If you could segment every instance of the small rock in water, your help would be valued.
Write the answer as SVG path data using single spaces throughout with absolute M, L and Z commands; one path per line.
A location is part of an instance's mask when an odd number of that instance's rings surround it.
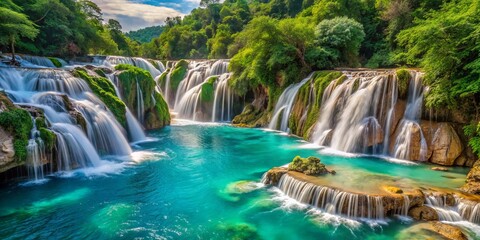
M 431 170 L 438 171 L 443 171 L 444 172 L 449 171 L 449 169 L 445 167 L 432 167 Z
M 391 186 L 384 186 L 384 190 L 388 191 L 388 192 L 396 194 L 400 194 L 403 193 L 403 190 L 397 187 Z
M 408 211 L 408 215 L 411 217 L 416 220 L 427 221 L 435 221 L 439 219 L 438 213 L 432 208 L 427 206 L 419 206 L 413 208 Z

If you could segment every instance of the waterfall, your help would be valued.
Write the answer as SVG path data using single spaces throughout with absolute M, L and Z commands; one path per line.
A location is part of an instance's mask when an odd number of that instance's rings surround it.
M 85 135 L 80 128 L 70 124 L 60 123 L 52 124 L 52 130 L 57 134 L 57 169 L 61 171 L 68 171 L 77 168 L 94 167 L 98 166 L 100 162 L 100 158 L 96 150 L 89 140 Z
M 420 138 L 420 145 L 419 160 L 426 161 L 427 147 L 426 140 L 419 124 L 419 122 L 421 115 L 421 110 L 423 102 L 423 91 L 422 80 L 423 74 L 415 73 L 413 77 L 410 82 L 409 87 L 407 104 L 404 116 L 399 125 L 400 133 L 396 138 L 395 147 L 394 157 L 404 159 L 410 159 L 411 151 L 410 147 L 413 143 L 412 142 L 414 139 L 412 135 L 413 129 L 419 132 Z
M 170 97 L 171 87 L 171 75 L 172 71 L 170 71 L 166 76 L 165 91 L 164 96 L 167 103 L 170 108 L 172 104 L 171 103 Z
M 134 142 L 137 142 L 146 140 L 146 137 L 144 132 L 141 126 L 135 118 L 127 107 L 126 110 L 126 118 L 129 132 L 131 140 Z
M 40 180 L 44 178 L 43 163 L 44 158 L 45 160 L 45 149 L 44 144 L 42 140 L 39 136 L 39 133 L 36 126 L 35 120 L 36 119 L 32 118 L 33 126 L 31 132 L 29 141 L 27 147 L 27 159 L 26 163 L 28 170 L 28 175 L 29 179 L 33 179 L 36 181 Z
M 384 139 L 389 137 L 385 133 L 382 126 L 390 126 L 391 116 L 385 117 L 386 113 L 392 113 L 396 96 L 390 93 L 389 86 L 394 84 L 387 74 L 366 72 L 368 73 L 351 75 L 343 83 L 339 84 L 335 81 L 331 82 L 325 91 L 323 98 L 320 116 L 315 128 L 312 139 L 317 144 L 330 146 L 336 149 L 347 152 L 362 152 L 368 147 L 373 146 L 376 154 L 379 150 L 378 144 Z
M 95 96 L 85 81 L 75 77 L 68 71 L 56 69 L 33 69 L 11 68 L 0 68 L 0 85 L 15 103 L 41 109 L 51 126 L 51 130 L 57 135 L 56 148 L 56 162 L 51 163 L 60 171 L 67 171 L 75 168 L 99 166 L 100 158 L 99 154 L 106 155 L 126 156 L 131 154 L 131 149 L 127 139 L 127 133 L 102 101 Z M 41 172 L 45 157 L 43 144 L 34 127 L 32 131 L 32 136 L 27 147 L 28 152 L 27 163 L 31 170 L 31 176 L 37 179 L 42 177 Z M 140 127 L 131 114 L 126 114 L 131 138 L 135 141 L 145 138 Z M 84 132 L 79 126 L 83 128 Z
M 142 89 L 141 89 L 137 78 L 136 82 L 136 86 L 137 106 L 137 118 L 142 124 L 144 121 L 144 102 Z
M 230 73 L 223 73 L 219 78 L 215 88 L 214 99 L 212 111 L 212 122 L 220 121 L 221 122 L 231 121 L 233 117 L 233 97 L 232 90 L 228 87 L 228 82 L 230 78 Z
M 275 107 L 273 117 L 269 125 L 269 129 L 277 129 L 285 132 L 289 131 L 288 127 L 288 123 L 291 112 L 293 108 L 294 101 L 299 90 L 302 86 L 312 78 L 313 73 L 308 76 L 308 77 L 304 79 L 299 83 L 293 84 L 286 88 L 279 98 L 279 99 Z
M 228 121 L 233 118 L 233 94 L 228 86 L 228 82 L 230 75 L 228 72 L 228 61 L 224 60 L 219 60 L 214 62 L 210 61 L 195 62 L 191 62 L 185 78 L 180 82 L 175 95 L 175 101 L 173 105 L 169 104 L 178 114 L 178 117 L 195 120 Z M 213 93 L 213 103 L 201 104 L 200 95 L 203 85 L 213 77 L 219 78 L 213 84 L 214 88 Z M 170 87 L 171 83 L 170 78 L 170 74 L 168 74 L 165 89 L 165 95 L 167 99 L 171 98 L 170 91 Z M 202 104 L 202 108 L 198 107 Z M 202 113 L 201 118 L 199 113 Z
M 166 71 L 166 68 L 162 62 L 158 60 L 155 60 L 156 65 L 157 63 L 158 69 L 161 73 L 162 73 Z
M 45 57 L 36 56 L 24 55 L 19 56 L 21 57 L 16 56 L 20 59 L 17 60 L 21 63 L 22 66 L 29 67 L 41 67 L 56 68 L 56 67 L 49 58 Z M 23 61 L 27 61 L 28 63 L 23 62 Z M 31 66 L 32 63 L 35 66 Z M 59 62 L 64 62 L 63 60 Z
M 197 120 L 197 107 L 199 103 L 200 95 L 202 88 L 202 84 L 200 84 L 191 89 L 187 92 L 185 94 L 182 98 L 177 107 L 176 110 L 177 113 L 180 118 L 188 119 Z
M 195 67 L 193 69 L 189 69 L 185 78 L 180 82 L 176 93 L 174 106 L 173 106 L 176 112 L 178 112 L 178 107 L 180 102 L 184 96 L 189 91 L 194 87 L 195 87 L 204 82 L 205 73 L 206 69 L 205 71 L 206 66 L 202 65 L 201 65 L 197 67 L 195 62 L 193 63 Z
M 105 60 L 101 61 L 96 60 L 100 63 L 110 68 L 114 68 L 116 66 L 114 65 L 123 64 L 127 64 L 135 66 L 143 69 L 148 71 L 151 75 L 154 78 L 158 76 L 164 71 L 164 68 L 163 63 L 162 65 L 160 61 L 155 61 L 157 64 L 160 63 L 159 67 L 162 68 L 163 66 L 163 71 L 156 68 L 152 63 L 145 59 L 136 57 L 132 57 L 112 56 L 107 56 Z
M 128 107 L 126 107 L 126 116 L 128 131 L 130 138 L 133 142 L 138 142 L 146 140 L 147 138 L 144 132 L 142 127 L 138 121 L 133 115 Z M 111 74 L 107 76 L 108 78 L 112 83 L 115 89 L 116 94 L 119 99 L 123 99 L 117 86 L 118 82 L 114 79 L 117 77 L 113 74 Z
M 160 75 L 163 72 L 158 69 L 151 63 L 147 60 L 142 58 L 133 58 L 134 64 L 136 66 L 143 69 L 148 71 L 151 75 L 154 78 Z
M 106 111 L 105 111 L 103 106 L 97 105 L 89 101 L 81 101 L 75 101 L 75 107 L 82 115 L 86 121 L 87 135 L 96 150 L 106 154 L 117 155 L 130 155 L 131 151 L 128 142 L 124 136 L 125 134 L 120 124 L 115 119 L 113 115 Z
M 480 223 L 480 203 L 474 202 L 467 200 L 462 199 L 456 196 L 451 196 L 452 199 L 450 204 L 448 204 L 447 195 L 427 195 L 426 198 L 426 205 L 434 209 L 437 213 L 439 217 L 439 220 L 444 221 L 456 222 L 457 221 L 467 221 L 475 223 Z
M 330 214 L 343 215 L 353 218 L 384 219 L 384 205 L 382 196 L 371 196 L 345 192 L 327 187 L 321 186 L 298 180 L 287 174 L 284 174 L 280 179 L 277 187 L 290 197 L 300 202 L 308 204 L 312 206 L 323 210 Z

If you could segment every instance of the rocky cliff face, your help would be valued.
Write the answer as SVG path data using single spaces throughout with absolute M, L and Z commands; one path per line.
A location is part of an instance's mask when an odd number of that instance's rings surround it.
M 291 109 L 288 118 L 288 132 L 311 142 L 349 152 L 386 155 L 402 159 L 417 161 L 425 161 L 444 166 L 461 166 L 472 167 L 478 159 L 469 145 L 463 129 L 471 120 L 468 111 L 453 109 L 432 110 L 425 107 L 423 99 L 427 91 L 422 82 L 422 74 L 414 70 L 400 70 L 356 71 L 325 71 L 316 73 L 300 87 L 292 104 L 283 108 L 277 105 L 276 109 Z M 264 102 L 259 105 L 248 105 L 242 114 L 234 118 L 234 124 L 253 127 L 266 127 L 275 114 L 282 116 L 283 112 L 275 113 L 274 109 L 266 107 L 274 104 L 265 102 L 277 100 L 267 94 L 273 91 L 255 91 L 253 103 Z M 475 185 L 476 173 L 471 173 L 469 179 L 471 186 Z

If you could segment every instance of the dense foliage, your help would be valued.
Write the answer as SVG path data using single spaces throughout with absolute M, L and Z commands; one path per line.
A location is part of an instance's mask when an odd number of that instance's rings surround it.
M 25 110 L 18 108 L 13 108 L 0 113 L 0 125 L 14 137 L 14 141 L 13 143 L 15 151 L 15 157 L 17 161 L 25 161 L 27 157 L 27 148 L 30 132 L 33 127 L 33 123 L 30 114 Z
M 19 52 L 39 55 L 69 57 L 91 53 L 98 54 L 138 55 L 139 44 L 125 36 L 121 31 L 121 26 L 116 20 L 110 20 L 105 23 L 100 9 L 96 4 L 89 0 L 3 0 L 0 4 L 0 42 L 1 50 L 5 52 L 15 52 L 15 45 Z
M 151 26 L 153 27 L 148 27 L 134 31 L 131 31 L 126 34 L 126 36 L 133 40 L 137 41 L 141 43 L 147 43 L 151 41 L 153 39 L 158 37 L 163 32 L 164 28 L 163 26 Z

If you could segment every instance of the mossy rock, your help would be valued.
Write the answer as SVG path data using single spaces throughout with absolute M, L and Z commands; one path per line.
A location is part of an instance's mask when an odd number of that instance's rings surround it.
M 53 132 L 47 129 L 42 127 L 43 128 L 39 128 L 40 136 L 40 137 L 43 141 L 46 149 L 50 151 L 48 152 L 51 152 L 55 146 L 56 142 L 56 134 Z
M 167 69 L 166 71 L 161 74 L 157 81 L 158 81 L 157 83 L 160 87 L 164 87 L 166 83 L 168 72 L 169 74 L 170 69 Z
M 33 128 L 33 123 L 32 118 L 29 112 L 23 109 L 17 108 L 6 110 L 0 113 L 0 126 L 11 134 L 14 138 L 13 144 L 15 151 L 15 158 L 17 162 L 22 162 L 26 161 L 27 155 L 27 147 L 31 129 Z
M 407 98 L 409 86 L 411 78 L 411 75 L 409 71 L 405 69 L 400 69 L 396 71 L 397 79 L 398 86 L 399 98 L 404 99 L 406 99 Z
M 75 76 L 80 78 L 87 82 L 87 83 L 92 90 L 95 95 L 100 99 L 113 114 L 117 120 L 122 126 L 126 127 L 126 107 L 124 103 L 116 96 L 115 88 L 113 84 L 107 79 L 103 77 L 97 76 L 93 76 L 89 75 L 85 69 L 77 68 L 74 72 Z
M 178 87 L 181 81 L 185 78 L 188 71 L 188 62 L 184 60 L 180 60 L 175 66 L 171 74 L 170 82 L 171 86 L 171 89 L 175 91 Z
M 129 65 L 120 64 L 116 66 L 117 74 L 119 81 L 120 88 L 122 92 L 122 96 L 127 106 L 133 112 L 137 112 L 137 86 L 140 87 L 143 96 L 144 110 L 144 119 L 137 119 L 142 122 L 147 129 L 156 129 L 169 125 L 171 120 L 168 105 L 165 100 L 155 89 L 156 84 L 149 72 L 140 68 Z
M 154 95 L 156 102 L 155 106 L 152 108 L 147 110 L 145 116 L 145 122 L 144 124 L 147 129 L 156 129 L 161 128 L 170 124 L 171 118 L 169 110 L 168 105 L 164 99 L 159 93 L 155 92 Z
M 13 103 L 9 98 L 7 95 L 7 93 L 3 91 L 1 91 L 0 94 L 0 109 L 4 110 L 5 109 L 13 109 L 17 107 L 13 104 Z
M 254 226 L 247 223 L 238 223 L 234 224 L 230 224 L 220 225 L 219 228 L 220 229 L 222 233 L 222 237 L 226 239 L 239 240 L 252 240 L 261 239 L 259 234 L 258 234 L 257 230 Z
M 52 57 L 48 57 L 48 58 L 52 63 L 55 67 L 59 68 L 63 67 L 62 63 L 56 58 Z
M 302 158 L 298 156 L 297 155 L 289 165 L 288 170 L 291 171 L 295 171 L 303 173 L 307 175 L 319 175 L 329 173 L 324 164 L 322 164 L 319 158 L 311 156 L 307 158 Z
M 202 102 L 212 102 L 214 99 L 214 84 L 218 77 L 210 77 L 202 86 L 201 93 L 200 97 Z

